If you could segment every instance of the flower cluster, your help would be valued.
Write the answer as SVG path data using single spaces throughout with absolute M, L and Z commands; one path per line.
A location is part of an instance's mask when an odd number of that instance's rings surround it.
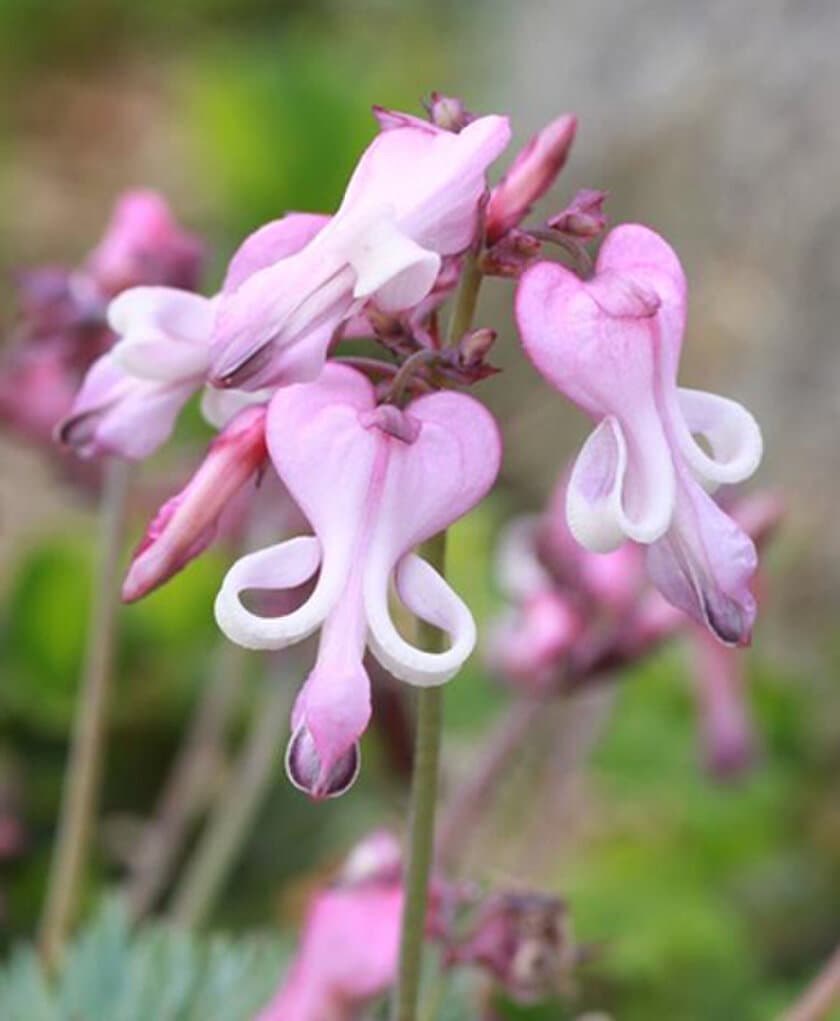
M 281 649 L 319 632 L 318 655 L 294 708 L 286 765 L 292 782 L 316 798 L 346 791 L 359 769 L 359 741 L 372 713 L 365 649 L 392 675 L 413 685 L 440 685 L 456 674 L 475 646 L 476 630 L 470 610 L 417 548 L 472 509 L 490 490 L 501 467 L 501 435 L 487 408 L 462 390 L 496 371 L 487 362 L 495 331 L 472 328 L 471 311 L 482 274 L 517 279 L 516 313 L 524 349 L 545 378 L 599 423 L 571 471 L 564 501 L 571 533 L 562 542 L 608 555 L 597 564 L 581 552 L 567 557 L 578 594 L 571 603 L 546 584 L 528 587 L 525 633 L 506 633 L 503 656 L 553 664 L 578 642 L 596 603 L 620 615 L 632 592 L 635 607 L 642 557 L 625 539 L 645 547 L 646 572 L 668 600 L 729 644 L 747 643 L 756 611 L 749 583 L 757 563 L 751 540 L 709 495 L 716 486 L 746 479 L 761 458 L 761 438 L 754 420 L 733 401 L 676 386 L 685 310 L 685 281 L 677 257 L 663 239 L 642 226 L 620 226 L 605 238 L 593 273 L 587 245 L 605 231 L 604 193 L 586 188 L 546 221 L 529 228 L 522 223 L 568 160 L 578 124 L 574 116 L 562 115 L 531 139 L 492 190 L 486 173 L 510 141 L 507 117 L 470 115 L 459 101 L 433 94 L 428 120 L 377 108 L 379 132 L 361 157 L 334 214 L 291 213 L 256 230 L 233 255 L 219 293 L 204 297 L 189 290 L 188 241 L 159 236 L 155 269 L 133 288 L 149 259 L 109 238 L 90 258 L 90 267 L 115 295 L 106 316 L 117 341 L 92 365 L 59 434 L 82 457 L 146 458 L 170 436 L 181 408 L 199 390 L 206 419 L 220 431 L 199 471 L 152 521 L 126 579 L 123 598 L 136 600 L 169 578 L 211 543 L 227 510 L 253 480 L 274 475 L 305 517 L 307 532 L 243 557 L 229 570 L 215 604 L 218 623 L 230 639 L 252 649 Z M 448 635 L 448 648 L 433 653 L 415 646 L 400 632 L 398 604 Z M 273 616 L 254 610 L 253 592 L 300 594 L 299 605 Z M 384 348 L 386 359 L 341 358 L 342 341 L 366 336 Z M 438 325 L 438 308 L 461 285 L 460 312 L 445 339 Z M 571 266 L 543 257 L 553 244 Z M 544 684 L 532 662 L 524 672 Z M 638 625 L 624 638 L 639 641 Z

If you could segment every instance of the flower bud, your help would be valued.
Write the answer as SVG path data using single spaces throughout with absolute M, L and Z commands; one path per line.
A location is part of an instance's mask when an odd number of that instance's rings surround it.
M 123 585 L 122 598 L 125 602 L 135 601 L 161 585 L 207 548 L 216 536 L 220 517 L 240 490 L 261 468 L 267 456 L 265 441 L 265 405 L 246 408 L 233 418 L 213 442 L 202 465 L 182 490 L 163 505 L 153 520 L 136 552 Z
M 540 240 L 527 232 L 512 229 L 481 256 L 481 270 L 486 275 L 513 278 L 519 277 L 524 271 L 540 254 L 542 247 Z
M 467 111 L 463 102 L 460 98 L 446 96 L 438 92 L 432 92 L 430 99 L 426 104 L 427 111 L 433 124 L 442 129 L 456 133 L 460 131 L 476 118 Z
M 526 216 L 534 202 L 546 193 L 566 163 L 576 132 L 577 120 L 574 115 L 566 114 L 553 121 L 535 135 L 519 153 L 507 173 L 491 193 L 486 212 L 486 235 L 488 244 L 493 244 Z
M 496 331 L 490 328 L 479 328 L 464 335 L 459 344 L 460 360 L 464 366 L 471 367 L 481 364 L 487 356 L 497 337 Z
M 534 1003 L 569 991 L 572 971 L 578 959 L 567 911 L 563 902 L 557 898 L 538 894 L 505 893 L 490 898 L 480 907 L 471 933 L 449 951 L 449 964 L 474 964 L 488 972 L 514 1001 L 524 1004 Z
M 597 237 L 607 226 L 607 219 L 603 211 L 603 204 L 607 197 L 606 192 L 589 189 L 583 189 L 576 194 L 569 205 L 561 212 L 548 220 L 548 226 L 552 229 L 577 239 L 587 240 Z

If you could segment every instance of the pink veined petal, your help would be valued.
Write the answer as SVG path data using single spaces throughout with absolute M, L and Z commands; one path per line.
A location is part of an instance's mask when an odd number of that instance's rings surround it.
M 250 276 L 301 250 L 331 221 L 328 215 L 304 213 L 288 213 L 284 217 L 268 223 L 258 229 L 245 240 L 234 255 L 228 267 L 222 290 L 225 295 L 232 293 Z
M 469 608 L 434 568 L 415 554 L 407 554 L 397 565 L 395 580 L 397 591 L 403 603 L 419 618 L 441 629 L 450 637 L 450 647 L 443 652 L 433 653 L 419 649 L 400 635 L 390 615 L 387 597 L 387 587 L 376 584 L 376 575 L 369 575 L 366 587 L 366 607 L 371 648 L 378 661 L 398 679 L 417 686 L 441 685 L 455 675 L 472 652 L 476 642 L 476 626 Z
M 431 620 L 450 632 L 453 646 L 440 654 L 422 653 L 401 639 L 390 617 L 387 600 L 389 580 L 397 562 L 409 551 L 459 518 L 486 496 L 496 477 L 501 463 L 501 441 L 495 421 L 482 405 L 463 394 L 440 392 L 417 399 L 408 406 L 406 415 L 421 426 L 418 436 L 410 445 L 391 440 L 388 468 L 365 571 L 364 590 L 371 644 L 379 660 L 395 675 L 413 684 L 440 684 L 453 675 L 470 652 L 475 641 L 474 624 L 468 610 L 448 587 L 442 588 L 435 575 L 407 560 L 401 562 L 396 578 L 404 577 L 406 584 L 397 584 L 402 598 L 413 611 L 438 615 Z
M 702 488 L 686 469 L 681 470 L 677 494 L 675 517 L 671 528 L 663 538 L 649 547 L 647 553 L 647 571 L 653 583 L 672 604 L 709 629 L 726 645 L 748 645 L 757 609 L 750 585 L 757 566 L 757 556 L 753 542 Z
M 295 588 L 310 579 L 322 563 L 322 551 L 316 537 L 305 536 L 295 538 L 242 557 L 227 572 L 215 603 L 215 616 L 220 629 L 233 641 L 249 649 L 282 649 L 305 638 L 319 628 L 335 603 L 344 579 L 322 569 L 313 592 L 301 607 L 280 617 L 263 617 L 247 609 L 240 598 L 245 591 L 258 589 L 279 590 Z
M 126 374 L 109 353 L 99 359 L 90 370 L 67 418 L 56 427 L 59 440 L 74 448 L 81 457 L 90 457 L 111 454 L 131 460 L 140 460 L 154 452 L 170 436 L 179 412 L 194 391 L 195 386 L 192 380 L 180 385 L 163 384 L 134 378 Z
M 222 297 L 213 338 L 211 383 L 223 387 L 257 389 L 280 382 L 285 383 L 304 382 L 316 378 L 323 364 L 330 339 L 339 325 L 354 309 L 353 288 L 354 274 L 339 246 L 325 243 L 335 232 L 332 222 L 302 251 L 256 272 L 246 279 L 236 291 Z
M 566 493 L 566 512 L 570 530 L 581 545 L 595 553 L 605 553 L 616 549 L 627 538 L 645 544 L 656 541 L 667 531 L 673 515 L 675 483 L 671 454 L 655 412 L 651 409 L 644 421 L 634 420 L 631 424 L 632 432 L 613 417 L 606 418 L 587 439 L 573 467 Z
M 673 422 L 680 449 L 697 477 L 704 482 L 712 485 L 737 483 L 751 476 L 759 465 L 763 450 L 761 431 L 755 419 L 743 406 L 732 400 L 702 391 L 678 388 Z M 694 439 L 695 434 L 705 437 L 711 448 L 711 457 Z
M 612 413 L 624 422 L 635 415 L 640 404 L 654 404 L 656 390 L 666 378 L 661 356 L 663 349 L 661 320 L 664 308 L 650 280 L 609 271 L 586 282 L 558 263 L 540 262 L 529 268 L 520 279 L 516 297 L 516 317 L 525 352 L 547 380 L 595 419 Z M 677 368 L 674 361 L 672 384 Z
M 656 317 L 661 330 L 660 341 L 664 378 L 675 379 L 686 316 L 686 279 L 679 259 L 671 246 L 660 236 L 645 226 L 637 224 L 623 224 L 610 231 L 600 249 L 596 265 L 597 274 L 607 271 L 629 276 L 653 289 L 662 301 Z

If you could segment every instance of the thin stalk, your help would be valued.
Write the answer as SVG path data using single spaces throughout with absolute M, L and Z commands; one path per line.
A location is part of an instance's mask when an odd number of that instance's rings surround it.
M 100 560 L 92 604 L 87 649 L 63 789 L 58 829 L 48 881 L 46 900 L 39 932 L 40 951 L 49 968 L 57 966 L 77 909 L 88 861 L 93 820 L 98 808 L 110 698 L 119 578 L 119 563 L 126 511 L 129 469 L 125 462 L 114 459 L 106 463 L 100 509 Z
M 210 682 L 204 686 L 184 741 L 162 793 L 154 817 L 141 833 L 138 852 L 133 858 L 133 873 L 126 885 L 125 897 L 133 919 L 139 919 L 152 908 L 171 879 L 192 825 L 211 800 L 213 779 L 229 721 L 242 687 L 248 654 L 241 646 L 223 639 L 215 653 Z
M 405 901 L 402 915 L 398 972 L 392 1005 L 392 1021 L 417 1021 L 429 879 L 435 844 L 435 816 L 438 788 L 438 778 L 443 716 L 443 691 L 436 686 L 418 691 L 417 715 L 408 846 L 405 876 Z M 444 347 L 453 347 L 471 327 L 482 281 L 482 274 L 476 253 L 472 252 L 466 256 Z M 445 577 L 446 531 L 426 542 L 422 554 Z M 418 618 L 417 633 L 420 646 L 430 651 L 443 649 L 441 632 Z
M 439 686 L 419 689 L 405 887 L 405 899 L 402 919 L 398 975 L 392 1014 L 394 1021 L 416 1021 L 422 968 L 422 956 L 428 896 L 428 886 L 434 849 L 434 832 L 443 713 L 443 691 Z M 446 532 L 428 541 L 424 550 L 425 558 L 443 575 L 445 568 Z M 442 646 L 442 637 L 439 631 L 418 619 L 417 628 L 420 646 L 430 651 L 439 651 Z
M 838 948 L 793 1006 L 782 1016 L 781 1021 L 822 1021 L 829 1016 L 833 1007 L 840 1003 L 840 948 Z
M 289 688 L 280 677 L 266 676 L 263 680 L 263 689 L 255 707 L 251 728 L 230 777 L 215 806 L 183 875 L 173 901 L 170 916 L 178 925 L 197 928 L 207 918 L 248 835 L 270 785 L 279 757 L 283 736 L 287 728 L 291 699 Z
M 483 276 L 477 257 L 474 253 L 469 253 L 465 258 L 464 264 L 455 305 L 447 333 L 445 347 L 453 347 L 471 327 L 475 312 Z

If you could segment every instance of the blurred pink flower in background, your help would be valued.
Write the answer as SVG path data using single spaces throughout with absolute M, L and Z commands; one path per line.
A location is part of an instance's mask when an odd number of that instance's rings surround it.
M 395 980 L 403 899 L 399 844 L 389 833 L 376 833 L 361 843 L 349 857 L 343 874 L 336 885 L 317 891 L 307 911 L 297 952 L 276 996 L 254 1021 L 353 1021 L 359 1010 L 387 991 Z

